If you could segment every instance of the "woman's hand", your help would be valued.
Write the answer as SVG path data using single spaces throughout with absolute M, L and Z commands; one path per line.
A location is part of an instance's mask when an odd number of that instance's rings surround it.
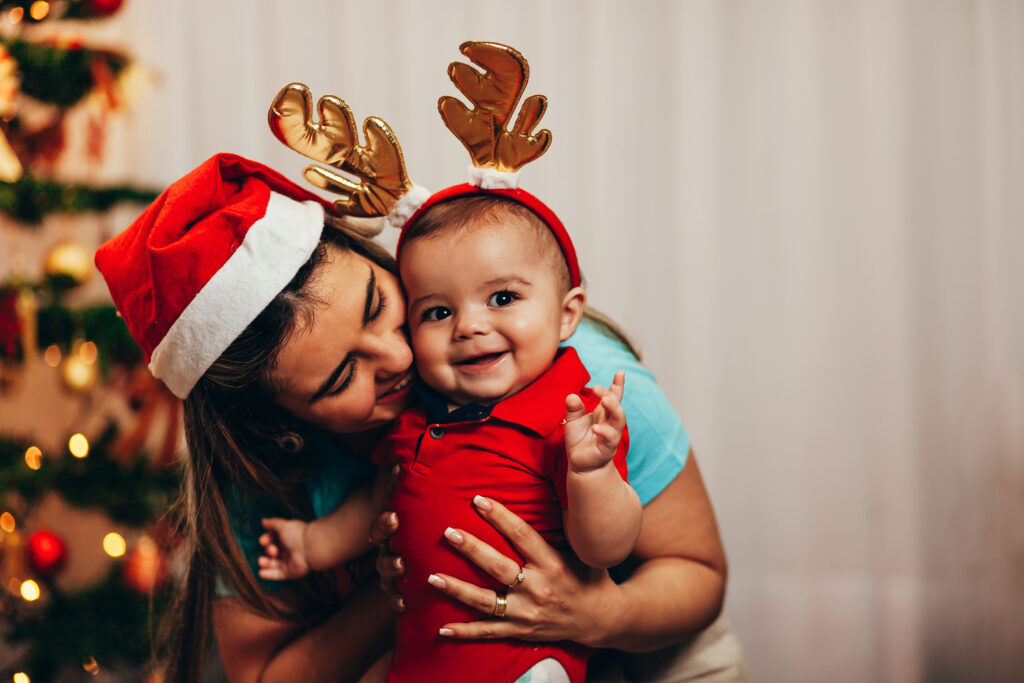
M 401 557 L 390 553 L 387 544 L 390 538 L 397 532 L 399 525 L 397 514 L 392 511 L 385 511 L 378 516 L 370 526 L 369 539 L 371 544 L 378 546 L 378 556 L 375 565 L 380 576 L 380 588 L 390 596 L 393 609 L 398 612 L 405 612 L 405 603 L 396 585 L 396 579 L 405 573 L 405 564 Z M 389 501 L 397 485 L 401 472 L 400 465 L 394 465 L 382 491 L 377 492 L 382 505 Z
M 572 640 L 586 645 L 599 646 L 614 627 L 615 616 L 621 612 L 621 593 L 605 571 L 592 569 L 557 552 L 529 525 L 498 502 L 478 496 L 474 501 L 479 513 L 513 544 L 526 561 L 522 567 L 481 540 L 461 530 L 449 529 L 445 535 L 452 546 L 499 581 L 510 586 L 504 617 L 483 618 L 475 622 L 446 624 L 441 630 L 441 635 L 458 639 L 476 639 L 513 638 L 538 641 Z M 495 615 L 498 595 L 494 590 L 479 587 L 448 575 L 431 575 L 430 581 L 437 589 L 488 616 Z

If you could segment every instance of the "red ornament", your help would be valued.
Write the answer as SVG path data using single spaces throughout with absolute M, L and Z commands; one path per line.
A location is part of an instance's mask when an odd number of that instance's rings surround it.
M 125 559 L 122 567 L 124 580 L 128 587 L 140 594 L 149 595 L 161 586 L 166 581 L 168 566 L 168 559 L 163 550 L 147 537 L 143 537 Z
M 90 13 L 94 16 L 108 16 L 118 11 L 123 4 L 123 0 L 89 0 L 88 5 Z
M 34 572 L 43 576 L 50 576 L 62 568 L 66 561 L 67 555 L 67 549 L 63 540 L 58 536 L 50 531 L 40 530 L 31 535 L 26 546 L 27 561 Z

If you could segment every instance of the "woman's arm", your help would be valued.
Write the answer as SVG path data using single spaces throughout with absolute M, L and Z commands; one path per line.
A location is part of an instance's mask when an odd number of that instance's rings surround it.
M 265 617 L 255 613 L 240 600 L 228 597 L 219 598 L 214 602 L 213 625 L 220 653 L 228 677 L 232 682 L 321 681 L 358 681 L 380 656 L 393 646 L 393 614 L 388 596 L 375 586 L 364 586 L 339 610 L 322 622 L 304 631 L 297 624 Z
M 714 514 L 692 451 L 683 470 L 644 510 L 643 527 L 633 555 L 641 564 L 627 581 L 617 586 L 606 573 L 571 564 L 551 547 L 532 528 L 501 505 L 477 506 L 481 514 L 510 540 L 527 560 L 523 570 L 525 580 L 508 593 L 506 618 L 446 625 L 449 637 L 465 639 L 513 637 L 530 640 L 571 639 L 586 645 L 640 651 L 656 649 L 692 636 L 712 622 L 722 609 L 727 568 Z M 471 560 L 500 581 L 511 584 L 520 570 L 518 564 L 467 533 L 460 531 L 461 541 L 450 536 L 448 540 Z M 493 614 L 496 593 L 442 574 L 439 589 L 486 614 Z

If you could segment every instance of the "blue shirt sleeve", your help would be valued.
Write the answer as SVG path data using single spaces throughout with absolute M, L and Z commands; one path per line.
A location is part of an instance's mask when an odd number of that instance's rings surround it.
M 616 371 L 624 369 L 626 376 L 623 405 L 626 416 L 630 442 L 627 457 L 630 484 L 637 492 L 644 506 L 652 500 L 683 470 L 690 447 L 690 439 L 678 416 L 657 384 L 653 376 L 620 341 L 603 329 L 600 324 L 584 317 L 575 333 L 565 344 L 575 348 L 591 377 L 591 383 L 609 387 Z

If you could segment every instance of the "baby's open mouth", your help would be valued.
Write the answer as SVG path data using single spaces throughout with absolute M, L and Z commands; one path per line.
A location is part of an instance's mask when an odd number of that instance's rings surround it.
M 456 365 L 469 366 L 475 366 L 486 365 L 495 362 L 508 351 L 502 351 L 480 355 L 457 362 Z

